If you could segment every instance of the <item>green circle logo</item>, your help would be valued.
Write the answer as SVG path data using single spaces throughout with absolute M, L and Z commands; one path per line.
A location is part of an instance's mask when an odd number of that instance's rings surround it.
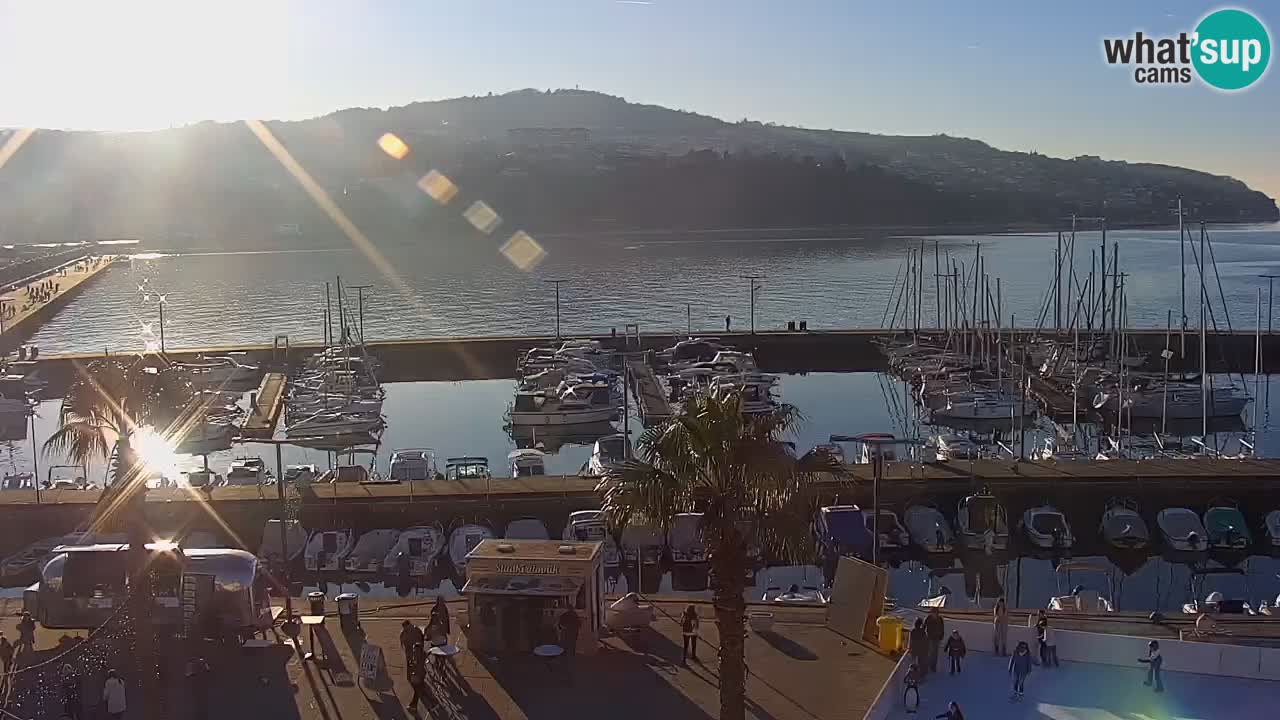
M 1263 76 L 1268 65 L 1270 56 L 1270 38 L 1264 25 L 1250 13 L 1236 9 L 1222 9 L 1208 15 L 1197 25 L 1192 62 L 1200 78 L 1209 85 L 1218 89 L 1232 91 L 1249 87 Z

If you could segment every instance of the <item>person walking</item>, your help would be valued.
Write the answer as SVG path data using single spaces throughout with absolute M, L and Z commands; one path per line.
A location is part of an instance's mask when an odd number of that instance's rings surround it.
M 15 655 L 19 655 L 24 652 L 34 650 L 34 634 L 36 626 L 29 612 L 24 611 L 18 624 L 17 628 L 19 635 L 18 640 L 14 647 Z
M 725 315 L 725 331 L 728 332 L 730 331 L 731 319 L 731 315 Z
M 1009 621 L 1007 604 L 1004 597 L 1000 597 L 995 604 L 993 612 L 993 652 L 1000 656 L 1008 656 L 1007 643 Z
M 921 676 L 927 672 L 928 649 L 927 651 L 928 639 L 923 620 L 917 617 L 913 628 L 910 632 L 909 637 L 909 650 L 918 668 Z
M 698 663 L 696 652 L 700 620 L 695 605 L 689 604 L 682 613 L 681 622 L 683 639 L 682 664 L 686 664 L 690 658 Z
M 1164 687 L 1161 672 L 1163 660 L 1159 648 L 1159 643 L 1155 640 L 1151 640 L 1148 644 L 1148 655 L 1144 658 L 1139 658 L 1139 662 L 1146 664 L 1148 667 L 1148 673 L 1144 685 L 1150 687 L 1154 685 L 1154 692 L 1159 693 L 1164 693 Z
M 958 704 L 954 701 L 949 703 L 948 710 L 945 712 L 935 716 L 935 720 L 964 720 L 964 716 Z
M 1014 701 L 1020 700 L 1025 692 L 1025 678 L 1030 674 L 1032 666 L 1032 660 L 1028 644 L 1024 641 L 1020 641 L 1016 647 L 1009 663 L 1009 672 L 1013 678 L 1013 691 L 1010 699 Z
M 1039 643 L 1040 660 L 1042 665 L 1046 667 L 1058 667 L 1059 665 L 1057 658 L 1056 646 L 1052 641 L 1052 637 L 1047 617 L 1042 617 L 1037 624 L 1037 636 Z
M 443 632 L 447 644 L 448 637 L 451 633 L 451 620 L 447 604 L 443 596 L 437 596 L 435 603 L 431 611 L 430 621 L 438 625 L 439 629 Z
M 415 662 L 409 667 L 408 676 L 409 684 L 413 691 L 412 697 L 405 708 L 412 714 L 417 715 L 419 702 L 430 712 L 435 704 L 429 689 L 426 684 L 425 671 L 425 660 L 420 653 L 415 653 Z
M 932 607 L 929 612 L 924 622 L 928 645 L 928 672 L 932 673 L 937 671 L 937 665 L 939 652 L 945 633 L 944 621 L 937 607 Z
M 576 651 L 581 621 L 576 611 L 572 608 L 568 608 L 558 618 L 557 627 L 560 644 L 564 651 L 565 659 L 571 659 L 576 655 Z
M 108 669 L 102 693 L 102 699 L 107 713 L 110 720 L 122 720 L 127 708 L 125 684 L 114 669 Z
M 404 620 L 399 638 L 400 643 L 404 652 L 407 671 L 412 667 L 415 657 L 420 657 L 423 651 L 424 637 L 421 630 L 408 620 Z
M 0 663 L 2 663 L 4 674 L 9 674 L 12 668 L 15 651 L 14 646 L 4 634 L 0 631 Z
M 950 670 L 949 674 L 957 674 L 961 672 L 961 660 L 967 653 L 967 649 L 964 641 L 958 630 L 953 630 L 945 645 L 944 649 L 949 658 L 950 666 Z

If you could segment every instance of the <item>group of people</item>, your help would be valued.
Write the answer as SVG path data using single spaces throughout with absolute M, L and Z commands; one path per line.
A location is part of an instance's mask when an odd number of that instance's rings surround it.
M 432 697 L 426 683 L 428 644 L 433 648 L 447 646 L 451 628 L 451 620 L 446 602 L 443 597 L 438 597 L 432 609 L 425 631 L 408 620 L 403 621 L 400 641 L 405 657 L 408 681 L 414 693 L 406 708 L 415 714 L 420 703 L 429 711 L 439 702 Z
M 937 608 L 932 608 L 924 619 L 917 619 L 909 637 L 909 649 L 913 657 L 913 663 L 917 668 L 918 678 L 922 680 L 926 675 L 937 671 L 938 658 L 940 649 L 947 654 L 949 661 L 949 674 L 961 673 L 961 660 L 968 652 L 963 638 L 958 630 L 954 630 L 943 646 L 943 639 L 945 635 L 945 622 Z
M 53 298 L 60 290 L 60 283 L 52 279 L 46 279 L 46 280 L 26 286 L 25 293 L 28 304 L 36 304 L 46 302 Z

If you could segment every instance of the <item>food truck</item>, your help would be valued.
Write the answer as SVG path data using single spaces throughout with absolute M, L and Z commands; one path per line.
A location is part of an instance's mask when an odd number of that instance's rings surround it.
M 493 654 L 528 653 L 540 645 L 574 643 L 569 650 L 578 654 L 592 654 L 596 652 L 604 614 L 604 576 L 602 543 L 540 540 L 485 539 L 467 555 L 468 580 L 462 591 L 467 598 L 469 617 L 468 635 L 472 648 Z

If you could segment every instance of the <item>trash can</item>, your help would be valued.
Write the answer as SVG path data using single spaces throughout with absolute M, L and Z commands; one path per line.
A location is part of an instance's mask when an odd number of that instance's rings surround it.
M 879 617 L 876 621 L 878 632 L 879 649 L 883 652 L 889 654 L 897 654 L 903 650 L 903 633 L 904 623 L 900 617 L 886 615 Z
M 325 593 L 318 591 L 311 591 L 307 596 L 310 610 L 309 614 L 314 615 L 325 615 Z
M 345 629 L 353 629 L 359 627 L 358 616 L 358 596 L 354 593 L 341 593 L 336 598 L 337 608 L 341 626 Z

